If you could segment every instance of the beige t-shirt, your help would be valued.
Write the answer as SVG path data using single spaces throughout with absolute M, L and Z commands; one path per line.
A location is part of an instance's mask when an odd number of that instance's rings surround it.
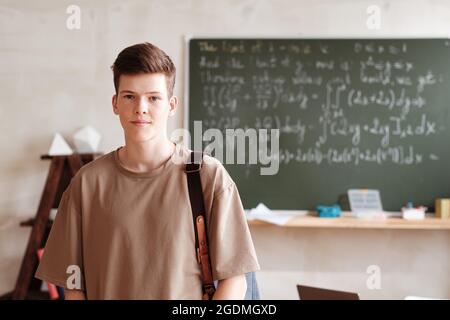
M 81 288 L 89 299 L 202 299 L 201 271 L 196 258 L 195 235 L 184 164 L 180 164 L 180 159 L 188 159 L 189 149 L 177 146 L 177 151 L 160 167 L 145 173 L 131 172 L 121 165 L 115 150 L 82 167 L 72 180 L 62 197 L 55 220 L 46 244 L 44 253 L 35 277 L 66 288 L 67 278 L 76 274 L 69 266 L 74 265 L 81 269 Z M 214 280 L 224 279 L 260 269 L 240 198 L 236 186 L 220 161 L 205 154 L 200 172 L 205 204 L 212 271 Z M 75 283 L 73 276 L 70 282 Z

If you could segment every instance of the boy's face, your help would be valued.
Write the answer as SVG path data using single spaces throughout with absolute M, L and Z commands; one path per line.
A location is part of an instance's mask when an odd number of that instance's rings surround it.
M 177 98 L 173 96 L 169 98 L 167 92 L 166 75 L 159 73 L 153 73 L 151 74 L 121 75 L 120 78 L 118 92 L 112 99 L 113 109 L 114 113 L 119 116 L 124 132 L 126 141 L 142 142 L 154 139 L 165 138 L 166 134 L 168 117 L 174 115 L 178 103 Z

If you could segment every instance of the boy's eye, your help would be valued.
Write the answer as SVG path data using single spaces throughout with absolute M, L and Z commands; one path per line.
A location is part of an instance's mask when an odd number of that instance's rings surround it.
M 132 95 L 124 95 L 124 98 L 128 100 L 133 100 L 134 98 L 134 96 Z
M 149 98 L 151 102 L 156 102 L 159 98 L 155 96 L 152 96 Z

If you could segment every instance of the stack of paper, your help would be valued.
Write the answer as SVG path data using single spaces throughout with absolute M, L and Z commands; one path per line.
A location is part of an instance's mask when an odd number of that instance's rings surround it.
M 247 211 L 247 220 L 260 220 L 278 225 L 284 225 L 292 219 L 300 215 L 306 214 L 306 211 L 292 211 L 284 210 L 286 211 L 276 210 L 271 210 L 264 205 L 265 204 L 260 203 L 257 207 Z

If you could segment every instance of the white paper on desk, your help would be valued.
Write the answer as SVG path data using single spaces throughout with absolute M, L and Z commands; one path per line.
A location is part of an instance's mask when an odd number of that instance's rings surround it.
M 257 207 L 248 211 L 247 216 L 247 220 L 260 220 L 264 221 L 278 225 L 284 225 L 293 218 L 300 214 L 293 212 L 273 212 L 263 204 L 261 202 Z

